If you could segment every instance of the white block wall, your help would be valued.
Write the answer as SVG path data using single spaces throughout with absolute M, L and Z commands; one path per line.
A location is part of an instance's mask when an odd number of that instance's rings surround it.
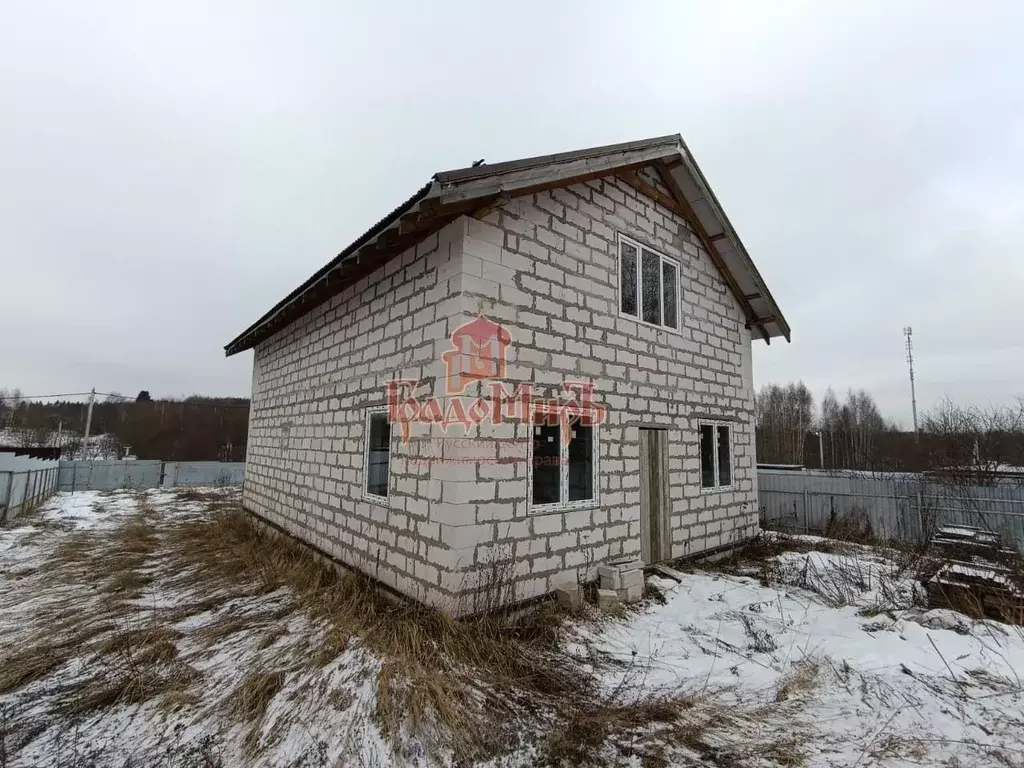
M 597 565 L 613 556 L 640 556 L 639 427 L 653 425 L 669 428 L 671 555 L 676 558 L 739 541 L 757 532 L 750 338 L 740 308 L 697 239 L 678 216 L 616 180 L 610 178 L 514 199 L 482 221 L 464 217 L 256 347 L 245 498 L 247 508 L 340 560 L 413 597 L 457 613 L 474 609 L 469 593 L 486 578 L 495 560 L 509 563 L 519 600 L 545 593 L 566 580 L 593 576 Z M 384 384 L 393 377 L 421 379 L 419 395 L 445 397 L 443 355 L 453 330 L 479 313 L 505 325 L 513 335 L 505 386 L 531 381 L 538 396 L 556 395 L 566 377 L 591 381 L 609 410 L 609 422 L 600 429 L 600 505 L 592 509 L 532 515 L 528 509 L 527 428 L 521 425 L 481 426 L 465 436 L 458 429 L 418 428 L 407 445 L 393 428 L 390 495 L 386 504 L 366 501 L 362 496 L 365 408 L 384 404 Z M 652 328 L 618 315 L 617 232 L 681 261 L 682 333 Z M 733 423 L 734 489 L 728 492 L 701 492 L 698 423 L 704 417 Z M 474 385 L 464 395 L 488 394 L 487 386 Z
M 519 382 L 532 382 L 538 396 L 555 396 L 566 378 L 590 381 L 609 410 L 608 423 L 600 428 L 599 506 L 591 509 L 539 514 L 528 513 L 527 430 L 504 424 L 488 458 L 463 475 L 465 506 L 462 525 L 445 527 L 443 537 L 458 554 L 454 557 L 468 575 L 497 559 L 511 559 L 516 569 L 519 599 L 544 593 L 567 581 L 594 577 L 596 565 L 610 558 L 641 555 L 639 438 L 641 426 L 668 427 L 671 557 L 687 556 L 746 540 L 758 531 L 750 335 L 741 309 L 697 237 L 679 216 L 612 177 L 513 200 L 483 221 L 470 220 L 463 250 L 465 318 L 482 313 L 512 331 L 512 347 L 506 379 L 510 390 Z M 651 327 L 618 314 L 617 232 L 680 261 L 682 296 L 681 333 Z M 726 421 L 733 426 L 734 483 L 730 491 L 701 491 L 698 424 L 702 419 Z

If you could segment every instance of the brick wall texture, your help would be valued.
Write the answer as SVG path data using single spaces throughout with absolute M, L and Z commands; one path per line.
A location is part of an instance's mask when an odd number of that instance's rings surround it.
M 612 177 L 513 199 L 481 220 L 463 217 L 256 347 L 244 503 L 254 513 L 400 592 L 459 615 L 492 606 L 497 590 L 503 603 L 545 594 L 561 584 L 595 577 L 596 566 L 613 558 L 641 555 L 640 490 L 640 428 L 651 425 L 668 430 L 667 553 L 674 559 L 738 542 L 757 533 L 757 506 L 750 337 L 740 307 L 697 238 L 681 217 Z M 512 334 L 504 387 L 529 382 L 538 396 L 556 396 L 566 379 L 590 381 L 609 414 L 598 431 L 598 501 L 589 508 L 540 513 L 528 509 L 530 426 L 510 423 L 469 428 L 415 425 L 407 442 L 392 428 L 389 498 L 368 500 L 363 493 L 366 409 L 385 404 L 385 383 L 394 378 L 417 380 L 414 397 L 435 396 L 447 404 L 443 352 L 451 348 L 450 333 L 480 313 L 501 324 Z M 681 332 L 658 329 L 618 314 L 618 237 L 621 233 L 680 262 Z M 698 424 L 704 419 L 732 425 L 734 484 L 726 491 L 701 491 Z M 462 395 L 487 397 L 488 384 L 473 384 Z

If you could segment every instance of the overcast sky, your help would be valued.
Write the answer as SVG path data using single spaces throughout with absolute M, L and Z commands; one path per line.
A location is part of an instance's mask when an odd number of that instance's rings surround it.
M 919 402 L 924 409 L 946 394 L 962 402 L 1001 403 L 1024 394 L 1023 259 L 1024 231 L 1024 3 L 828 2 L 504 3 L 380 3 L 352 8 L 338 2 L 59 2 L 7 0 L 0 7 L 0 382 L 33 395 L 97 388 L 122 393 L 248 395 L 252 352 L 225 360 L 222 346 L 440 169 L 682 132 L 793 328 L 793 342 L 755 343 L 756 383 L 804 379 L 820 399 L 826 387 L 870 389 L 885 414 L 909 425 L 910 411 L 902 327 L 914 326 Z

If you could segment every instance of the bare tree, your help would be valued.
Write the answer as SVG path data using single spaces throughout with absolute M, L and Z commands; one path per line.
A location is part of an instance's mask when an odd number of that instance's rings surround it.
M 19 414 L 19 410 L 24 402 L 22 391 L 18 388 L 0 390 L 0 428 L 8 427 L 15 428 L 20 424 Z
M 804 383 L 800 381 L 783 386 L 775 384 L 764 385 L 755 397 L 755 417 L 759 440 L 758 459 L 763 462 L 793 464 L 802 464 L 804 460 L 804 440 L 806 432 L 814 427 L 814 402 L 812 394 Z
M 0 430 L 8 425 L 12 411 L 11 398 L 10 391 L 6 388 L 0 388 Z
M 947 398 L 925 414 L 922 420 L 922 432 L 927 438 L 928 463 L 932 473 L 966 481 L 973 485 L 987 485 L 1006 478 L 1009 474 L 1024 473 L 1024 400 L 1020 400 L 1014 405 L 983 408 L 972 406 L 958 406 Z
M 826 465 L 832 468 L 868 470 L 885 469 L 884 462 L 879 454 L 879 437 L 890 429 L 881 415 L 873 397 L 863 389 L 857 391 L 849 390 L 845 402 L 841 405 L 830 387 L 822 402 L 822 413 L 819 426 L 822 431 L 823 443 L 828 445 Z
M 1018 550 L 1021 546 L 1004 522 L 1006 516 L 998 514 L 1002 508 L 992 501 L 1000 496 L 984 486 L 1024 485 L 1024 401 L 1019 400 L 1015 405 L 989 407 L 959 406 L 947 398 L 925 414 L 921 421 L 921 442 L 928 468 L 927 475 L 936 488 L 934 506 L 951 512 L 984 530 L 1000 534 L 1004 544 L 1013 544 Z
M 105 459 L 119 459 L 123 454 L 123 446 L 120 440 L 113 434 L 107 433 L 98 437 L 96 445 L 100 458 Z
M 32 430 L 21 426 L 16 427 L 12 427 L 11 430 L 13 437 L 13 441 L 18 448 L 28 448 L 36 445 Z

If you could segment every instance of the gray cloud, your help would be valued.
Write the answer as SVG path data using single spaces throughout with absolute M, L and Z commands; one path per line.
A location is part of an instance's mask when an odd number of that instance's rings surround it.
M 250 383 L 250 355 L 224 360 L 221 346 L 437 170 L 680 131 L 686 138 L 792 324 L 794 342 L 756 348 L 757 382 L 804 378 L 819 397 L 827 386 L 869 388 L 887 414 L 910 423 L 901 329 L 914 325 L 920 401 L 926 407 L 947 393 L 963 401 L 1003 402 L 1024 392 L 1024 352 L 1018 309 L 1024 271 L 1017 253 L 1024 241 L 1024 57 L 1016 40 L 1024 15 L 1018 3 L 983 2 L 966 7 L 931 3 L 660 3 L 637 7 L 616 3 L 521 4 L 501 10 L 465 3 L 340 8 L 338 3 L 272 4 L 82 4 L 13 2 L 0 9 L 0 249 L 4 264 L 0 322 L 0 384 L 40 392 L 97 389 L 124 392 L 246 394 Z

